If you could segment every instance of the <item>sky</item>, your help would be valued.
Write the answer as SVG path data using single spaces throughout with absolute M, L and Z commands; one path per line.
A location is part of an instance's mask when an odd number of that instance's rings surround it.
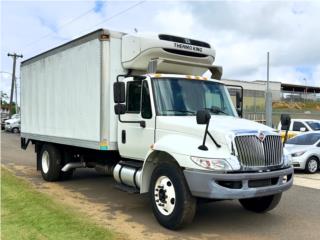
M 215 48 L 217 53 L 215 64 L 223 66 L 224 70 L 223 78 L 250 81 L 266 79 L 267 52 L 270 52 L 270 80 L 296 84 L 306 84 L 312 86 L 320 86 L 320 1 L 155 1 L 151 0 L 143 1 L 8 1 L 0 1 L 1 20 L 1 62 L 0 66 L 1 86 L 2 91 L 9 93 L 12 68 L 12 58 L 7 57 L 7 52 L 23 54 L 23 60 L 71 40 L 99 28 L 104 28 L 133 34 L 136 30 L 140 33 L 147 32 L 166 33 L 201 40 L 208 42 Z M 19 58 L 17 73 L 19 78 Z

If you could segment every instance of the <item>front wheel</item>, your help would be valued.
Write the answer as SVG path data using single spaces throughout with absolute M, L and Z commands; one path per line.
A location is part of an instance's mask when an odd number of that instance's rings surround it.
M 240 199 L 239 201 L 243 208 L 244 208 L 247 210 L 258 213 L 263 213 L 269 211 L 270 211 L 276 207 L 280 201 L 282 194 L 281 193 L 277 194 L 268 196 L 260 197 L 245 199 Z
M 318 159 L 314 157 L 311 157 L 307 160 L 305 168 L 305 172 L 313 174 L 316 173 L 319 168 Z
M 154 215 L 160 224 L 166 228 L 175 230 L 181 228 L 192 221 L 196 211 L 196 199 L 191 194 L 188 187 L 181 169 L 177 164 L 170 162 L 161 162 L 155 169 L 152 174 L 149 192 Z
M 19 129 L 20 128 L 16 128 L 16 127 L 12 129 L 12 132 L 16 134 L 20 132 Z

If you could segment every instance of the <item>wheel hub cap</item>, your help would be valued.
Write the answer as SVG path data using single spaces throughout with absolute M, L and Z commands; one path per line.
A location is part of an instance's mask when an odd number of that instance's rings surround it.
M 49 167 L 49 153 L 46 151 L 44 151 L 42 155 L 42 169 L 44 173 L 48 173 Z
M 163 215 L 170 215 L 173 211 L 175 206 L 176 198 L 175 190 L 173 185 L 171 181 L 168 177 L 164 176 L 160 176 L 156 182 L 154 192 L 154 196 L 157 208 Z
M 313 159 L 309 161 L 308 165 L 310 172 L 313 172 L 317 171 L 318 165 L 316 161 L 317 160 L 313 160 Z

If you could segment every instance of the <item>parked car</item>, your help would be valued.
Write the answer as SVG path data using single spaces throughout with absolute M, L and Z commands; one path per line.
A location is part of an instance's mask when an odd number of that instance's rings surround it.
M 1 130 L 4 130 L 5 128 L 5 121 L 9 119 L 9 114 L 5 112 L 1 112 Z
M 291 154 L 293 165 L 295 169 L 302 169 L 309 173 L 315 173 L 319 169 L 320 163 L 320 131 L 315 132 L 305 133 L 288 140 L 284 148 Z
M 12 115 L 11 119 L 5 121 L 5 130 L 8 131 L 15 133 L 19 133 L 20 131 L 20 126 L 21 122 L 20 118 L 20 114 L 15 114 L 13 115 Z
M 288 139 L 293 137 L 299 134 L 306 132 L 320 131 L 320 120 L 310 119 L 292 119 L 291 122 L 288 133 Z M 282 140 L 284 139 L 285 133 L 284 129 L 282 129 L 281 122 L 279 122 L 278 126 L 278 130 L 282 132 L 281 133 Z

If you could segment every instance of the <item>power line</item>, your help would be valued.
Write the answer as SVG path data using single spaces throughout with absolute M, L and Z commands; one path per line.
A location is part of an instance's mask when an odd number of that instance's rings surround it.
M 74 18 L 60 26 L 58 30 L 59 31 L 66 26 L 70 24 L 87 15 L 95 9 L 95 7 L 94 7 L 90 9 Z M 27 48 L 40 41 L 52 35 L 54 35 L 54 33 L 50 33 L 52 32 L 49 33 L 45 35 L 44 35 L 36 40 L 33 41 L 24 46 L 23 49 Z
M 144 0 L 136 3 L 111 16 L 96 24 L 92 26 L 85 31 L 82 32 L 86 32 L 99 25 L 106 22 L 111 20 L 114 18 L 119 16 L 136 7 L 147 1 L 148 0 Z M 85 16 L 93 10 L 96 8 L 94 7 L 73 19 L 66 23 L 61 26 L 58 30 L 59 30 L 69 24 Z M 50 33 L 49 33 L 30 43 L 25 46 L 26 47 L 28 47 L 40 41 L 41 40 L 50 36 L 54 34 Z M 73 39 L 76 35 L 72 37 Z
M 92 26 L 85 31 L 87 31 L 101 24 L 111 20 L 114 18 L 119 16 L 136 7 L 140 5 L 145 2 L 147 1 L 145 0 L 141 1 L 139 1 L 139 2 L 132 5 L 125 9 L 124 9 L 121 11 L 111 16 L 96 24 Z

